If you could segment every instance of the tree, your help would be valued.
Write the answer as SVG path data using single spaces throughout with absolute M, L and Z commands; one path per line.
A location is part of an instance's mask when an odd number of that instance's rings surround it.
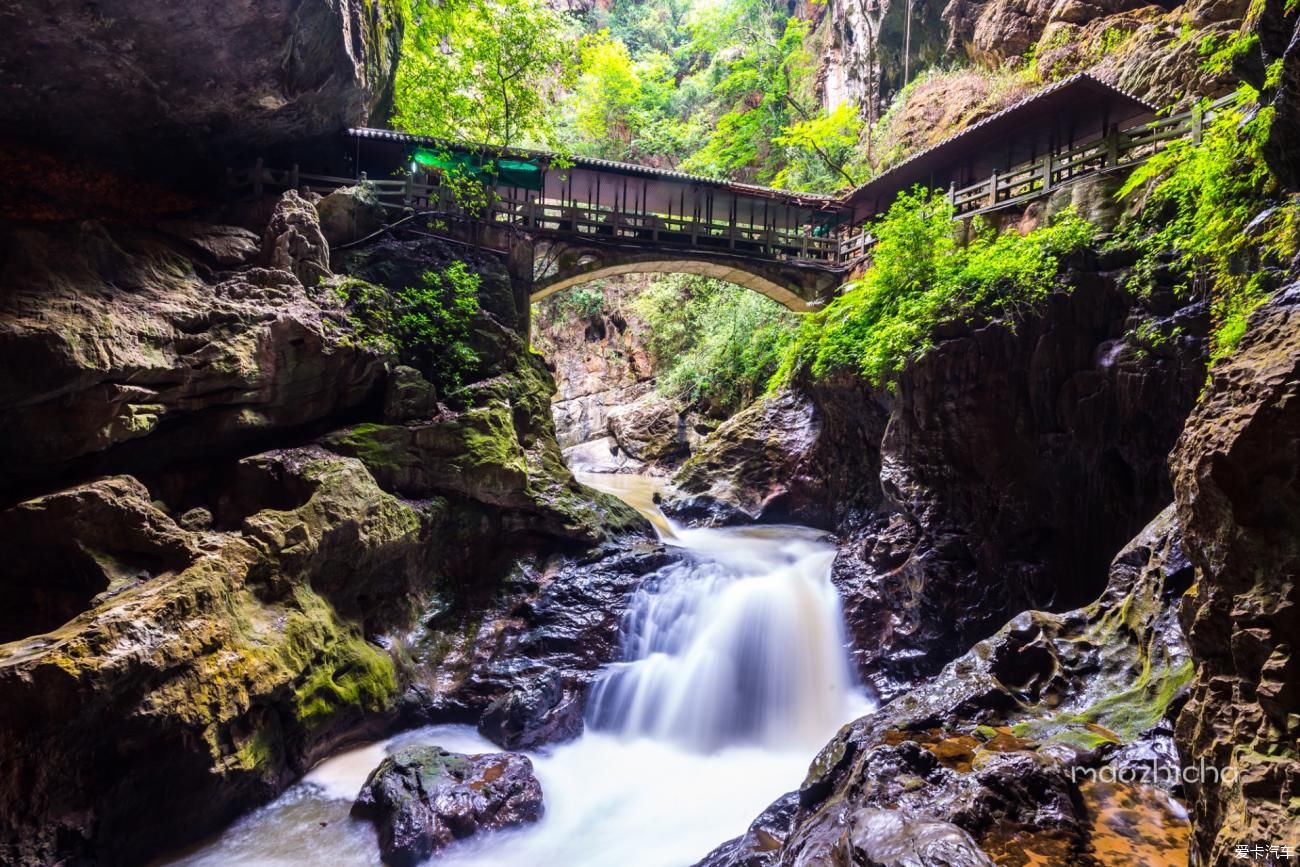
M 408 132 L 505 147 L 528 143 L 550 144 L 554 127 L 554 107 L 564 89 L 574 82 L 577 66 L 571 29 L 566 20 L 543 0 L 447 0 L 437 3 L 416 2 L 405 38 L 395 84 L 395 125 Z
M 593 155 L 617 159 L 627 157 L 638 122 L 637 114 L 642 101 L 642 82 L 625 43 L 612 39 L 608 31 L 601 31 L 583 39 L 580 51 L 582 70 L 573 95 L 574 124 L 580 141 L 587 146 L 580 149 Z

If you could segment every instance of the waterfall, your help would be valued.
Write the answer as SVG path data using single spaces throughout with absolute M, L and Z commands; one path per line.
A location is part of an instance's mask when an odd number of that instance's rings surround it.
M 592 687 L 586 720 L 593 729 L 672 740 L 701 752 L 740 742 L 773 745 L 814 740 L 844 718 L 846 700 L 852 688 L 838 599 L 829 579 L 833 548 L 792 528 L 779 528 L 775 537 L 750 528 L 677 531 L 677 543 L 689 553 L 687 560 L 663 569 L 655 581 L 637 593 L 623 627 L 624 661 L 609 667 Z
M 601 672 L 587 700 L 587 729 L 579 739 L 530 754 L 544 793 L 546 815 L 537 825 L 468 838 L 436 856 L 440 867 L 540 867 L 559 863 L 568 867 L 683 867 L 743 830 L 775 797 L 799 787 L 809 761 L 841 725 L 871 708 L 851 678 L 838 600 L 829 576 L 834 550 L 819 532 L 797 527 L 684 529 L 665 518 L 655 504 L 656 483 L 638 476 L 582 476 L 585 483 L 621 497 L 650 517 L 665 544 L 677 547 L 683 558 L 650 576 L 632 601 L 621 629 L 622 660 Z M 286 867 L 325 863 L 342 867 L 374 867 L 380 863 L 374 827 L 348 815 L 351 800 L 381 755 L 403 744 L 436 744 L 454 751 L 476 753 L 498 751 L 471 727 L 442 725 L 413 730 L 327 761 L 271 804 L 249 814 L 216 838 L 171 862 L 174 867 Z
M 746 527 L 686 530 L 657 515 L 655 522 L 664 541 L 686 552 L 685 560 L 660 570 L 635 596 L 622 628 L 623 661 L 608 667 L 594 684 L 588 700 L 587 723 L 594 730 L 675 742 L 699 753 L 742 744 L 776 747 L 818 743 L 844 719 L 855 696 L 838 597 L 829 577 L 835 550 L 820 533 L 800 527 Z M 599 480 L 583 476 L 584 483 L 602 485 L 646 509 L 647 498 L 627 495 L 628 478 Z

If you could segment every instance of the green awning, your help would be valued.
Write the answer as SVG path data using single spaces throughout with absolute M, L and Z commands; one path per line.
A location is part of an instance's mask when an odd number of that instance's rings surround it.
M 532 190 L 542 190 L 544 168 L 536 163 L 516 159 L 494 158 L 488 155 L 455 151 L 437 151 L 419 147 L 413 151 L 411 158 L 415 163 L 425 168 L 453 172 L 473 179 L 483 183 Z

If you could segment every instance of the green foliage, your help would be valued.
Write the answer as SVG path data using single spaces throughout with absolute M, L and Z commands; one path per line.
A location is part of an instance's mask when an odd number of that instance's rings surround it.
M 1119 193 L 1121 197 L 1140 198 L 1143 208 L 1124 228 L 1119 242 L 1135 247 L 1140 254 L 1131 279 L 1131 287 L 1139 291 L 1149 287 L 1162 267 L 1171 265 L 1178 280 L 1175 289 L 1183 295 L 1209 297 L 1214 323 L 1210 360 L 1216 361 L 1233 351 L 1244 333 L 1247 317 L 1274 287 L 1278 277 L 1272 265 L 1289 260 L 1297 250 L 1297 228 L 1300 218 L 1295 202 L 1281 203 L 1257 222 L 1256 218 L 1278 202 L 1281 191 L 1262 158 L 1261 148 L 1273 119 L 1273 108 L 1258 105 L 1258 93 L 1244 85 L 1234 103 L 1221 111 L 1206 128 L 1200 142 L 1189 139 L 1176 141 L 1133 172 Z
M 604 285 L 602 281 L 594 281 L 590 283 L 581 284 L 554 294 L 541 303 L 534 305 L 534 315 L 537 325 L 543 329 L 562 322 L 594 317 L 603 313 L 607 305 Z
M 757 396 L 773 374 L 797 327 L 798 317 L 775 302 L 748 289 L 717 280 L 687 275 L 672 275 L 658 281 L 635 299 L 634 309 L 649 326 L 648 345 L 658 372 L 658 388 L 666 395 L 725 414 L 736 411 Z
M 525 143 L 548 144 L 554 129 L 554 104 L 576 74 L 571 27 L 545 0 L 422 0 L 413 6 L 412 20 L 407 27 L 395 84 L 395 123 L 404 131 L 505 147 Z
M 405 288 L 394 294 L 381 287 L 355 280 L 345 281 L 334 290 L 345 306 L 357 343 L 396 357 L 402 362 L 420 369 L 429 380 L 445 390 L 457 389 L 480 362 L 468 341 L 472 321 L 479 311 L 478 292 L 481 279 L 462 262 L 454 262 L 442 272 L 424 272 L 419 285 Z
M 859 283 L 850 287 L 824 310 L 806 318 L 771 382 L 773 387 L 788 381 L 797 370 L 806 369 L 818 378 L 838 369 L 856 370 L 876 386 L 889 386 L 908 362 L 932 348 L 935 327 L 946 321 L 1002 317 L 1013 321 L 1056 288 L 1060 257 L 1089 244 L 1096 233 L 1091 225 L 1071 212 L 1062 213 L 1052 224 L 1022 236 L 1014 232 L 999 234 L 982 225 L 973 226 L 971 239 L 963 246 L 956 239 L 952 208 L 943 196 L 917 188 L 899 198 L 871 228 L 877 240 L 872 265 Z
M 845 102 L 829 113 L 792 123 L 773 139 L 773 144 L 786 148 L 787 164 L 773 179 L 774 186 L 803 189 L 833 189 L 846 183 L 853 185 L 855 181 L 845 168 L 855 156 L 854 152 L 862 132 L 862 121 L 856 105 Z

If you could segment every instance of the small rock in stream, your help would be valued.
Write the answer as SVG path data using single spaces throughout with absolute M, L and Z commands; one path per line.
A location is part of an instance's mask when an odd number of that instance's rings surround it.
M 473 755 L 455 754 L 434 745 L 404 748 L 389 756 L 370 774 L 351 810 L 354 816 L 372 821 L 377 827 L 382 858 L 391 867 L 412 867 L 455 841 L 485 831 L 518 826 L 539 820 L 544 812 L 541 787 L 527 756 L 511 753 Z

